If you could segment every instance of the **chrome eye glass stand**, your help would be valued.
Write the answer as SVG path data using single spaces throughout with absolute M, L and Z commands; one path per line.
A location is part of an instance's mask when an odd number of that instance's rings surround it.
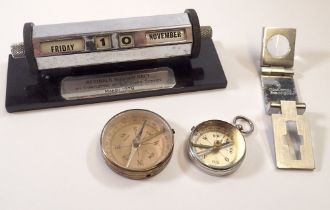
M 307 120 L 303 114 L 306 109 L 305 103 L 299 102 L 296 91 L 293 77 L 294 73 L 292 68 L 294 64 L 294 58 L 296 29 L 284 28 L 264 27 L 263 32 L 263 37 L 261 59 L 261 82 L 264 95 L 265 104 L 267 113 L 272 116 L 276 161 L 276 166 L 281 169 L 304 169 L 311 170 L 315 168 L 314 162 L 311 136 L 311 132 Z

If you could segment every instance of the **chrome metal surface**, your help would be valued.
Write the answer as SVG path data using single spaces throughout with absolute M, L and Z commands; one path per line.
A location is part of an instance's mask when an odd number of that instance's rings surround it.
M 140 31 L 145 31 L 154 28 L 166 28 L 170 26 L 179 28 L 184 27 L 191 26 L 191 24 L 187 13 L 177 13 L 179 14 L 158 15 L 152 16 L 136 17 L 116 19 L 93 21 L 70 23 L 55 24 L 43 25 L 38 25 L 34 27 L 33 34 L 33 38 L 38 39 L 49 39 L 49 37 L 64 37 L 78 35 L 94 34 L 98 34 L 106 32 L 117 32 Z
M 187 149 L 189 157 L 196 166 L 211 175 L 220 176 L 228 175 L 236 171 L 244 160 L 246 153 L 246 144 L 243 136 L 240 130 L 235 126 L 223 121 L 217 120 L 210 120 L 201 123 L 192 128 L 192 131 L 187 142 Z M 250 127 L 246 132 L 251 133 L 254 127 L 252 122 L 246 118 L 238 115 L 234 120 L 235 124 L 242 120 L 248 123 Z
M 280 101 L 278 102 L 273 102 L 269 103 L 269 114 L 273 113 L 276 114 L 281 113 L 281 105 Z M 306 110 L 306 105 L 305 103 L 297 102 L 296 103 L 297 113 L 300 115 L 304 114 L 304 113 Z
M 91 42 L 94 42 L 97 36 L 111 36 L 112 40 L 116 39 L 113 48 L 108 48 L 105 50 L 110 50 L 119 48 L 127 48 L 152 46 L 168 44 L 188 43 L 192 43 L 192 26 L 188 17 L 187 13 L 179 13 L 181 14 L 163 15 L 129 18 L 84 22 L 59 24 L 34 26 L 33 31 L 33 41 L 34 53 L 36 57 L 50 56 L 66 54 L 66 52 L 62 53 L 57 51 L 53 53 L 50 49 L 45 53 L 39 49 L 44 42 L 50 42 L 54 43 L 54 47 L 58 47 L 62 46 L 61 42 L 69 40 L 74 40 L 88 37 L 92 37 Z M 182 31 L 180 40 L 175 37 L 166 36 L 161 36 L 169 33 L 173 34 L 173 30 Z M 158 33 L 152 43 L 147 40 L 149 33 Z M 95 51 L 95 47 L 90 49 L 87 46 L 84 50 L 80 50 L 80 52 L 90 53 Z M 129 40 L 126 44 L 122 41 L 126 41 Z M 116 37 L 112 35 L 116 33 Z M 89 45 L 96 45 L 92 43 Z M 97 52 L 99 48 L 96 48 Z
M 147 91 L 165 89 L 172 88 L 175 86 L 176 82 L 172 69 L 167 67 L 158 68 L 141 70 L 136 71 L 115 73 L 93 75 L 69 77 L 64 78 L 61 83 L 61 95 L 64 99 L 69 100 L 73 100 L 87 98 L 93 98 L 107 96 L 126 94 Z
M 244 116 L 236 116 L 233 121 L 233 123 L 243 134 L 247 134 L 247 135 L 252 133 L 254 130 L 254 125 L 252 121 L 246 117 Z M 247 123 L 249 127 L 248 129 L 244 129 L 244 128 L 243 124 Z M 240 121 L 244 123 L 239 123 Z
M 191 56 L 193 43 L 193 27 L 187 12 L 175 14 L 127 18 L 95 21 L 32 26 L 32 48 L 38 70 L 75 67 L 93 65 L 135 61 L 140 60 L 158 59 L 182 56 Z M 209 26 L 201 26 L 201 39 L 212 38 L 212 28 Z M 12 48 L 14 56 L 24 56 L 24 52 L 21 45 L 16 45 Z
M 263 91 L 266 110 L 268 114 L 272 115 L 273 128 L 276 160 L 276 167 L 283 169 L 315 169 L 310 130 L 306 120 L 302 115 L 306 109 L 306 103 L 298 102 L 298 98 L 294 82 L 294 72 L 292 68 L 294 63 L 294 54 L 296 30 L 284 28 L 265 27 L 263 33 L 263 42 L 261 64 L 261 82 Z M 290 125 L 295 125 L 296 130 L 289 129 Z M 294 144 L 294 148 L 290 147 Z
M 190 56 L 192 47 L 192 27 L 187 13 L 178 13 L 180 14 L 161 15 L 118 19 L 85 22 L 45 25 L 37 25 L 33 27 L 32 38 L 34 54 L 37 64 L 39 70 L 61 68 L 66 68 L 93 65 L 143 60 L 167 58 L 179 56 Z
M 295 101 L 299 101 L 297 95 L 293 78 L 293 75 L 289 76 L 283 76 L 261 75 L 261 83 L 264 94 L 264 98 L 266 110 L 269 114 L 275 113 L 279 113 L 280 111 L 279 107 L 272 107 L 272 104 L 276 103 L 279 104 L 281 100 Z
M 114 49 L 141 48 L 145 47 L 154 46 L 174 44 L 181 44 L 192 43 L 192 30 L 191 25 L 185 25 L 180 27 L 174 26 L 169 26 L 162 28 L 151 28 L 142 30 L 128 31 L 118 31 L 100 32 L 93 34 L 77 34 L 69 36 L 55 37 L 48 37 L 47 39 L 33 38 L 34 54 L 36 58 L 48 56 L 49 57 L 59 55 L 73 54 L 77 54 L 99 52 L 101 49 L 96 47 L 95 39 L 100 36 L 110 36 L 114 44 L 108 48 L 102 50 L 110 51 Z M 63 42 L 67 42 L 64 46 L 68 46 L 67 49 L 72 45 L 74 45 L 76 40 L 85 40 L 86 46 L 85 48 L 77 48 L 80 50 L 74 51 L 55 51 L 51 48 L 58 48 L 63 47 Z M 167 36 L 174 33 L 172 31 L 181 32 L 181 36 L 180 40 L 175 37 Z M 41 46 L 46 43 L 53 43 L 50 45 L 48 50 L 42 50 Z M 148 38 L 151 32 L 156 35 L 152 43 Z
M 261 66 L 279 66 L 287 68 L 291 68 L 293 66 L 294 62 L 295 41 L 296 33 L 296 29 L 290 28 L 267 27 L 266 27 L 264 27 L 263 30 L 263 38 L 261 58 Z M 270 51 L 267 47 L 270 41 L 274 41 L 278 48 L 281 49 L 279 37 L 280 37 L 283 36 L 287 39 L 289 45 L 288 52 L 282 56 L 278 57 L 272 55 Z M 282 36 L 277 36 L 280 35 Z
M 310 128 L 306 119 L 303 115 L 297 115 L 296 102 L 294 101 L 281 101 L 281 114 L 272 114 L 272 118 L 274 138 L 276 160 L 276 164 L 278 168 L 283 169 L 309 169 L 311 170 L 315 168 L 312 145 Z M 295 142 L 296 140 L 289 136 L 289 130 L 286 122 L 295 122 L 297 129 L 297 135 L 301 138 L 301 142 Z M 299 153 L 299 157 L 298 155 L 292 157 L 289 153 L 293 153 L 289 150 L 296 150 L 295 153 Z M 291 147 L 290 142 L 297 145 L 295 149 Z
M 109 63 L 122 62 L 144 60 L 152 59 L 167 58 L 179 56 L 186 56 L 190 55 L 191 51 L 192 44 L 182 44 L 180 45 L 170 45 L 158 46 L 143 48 L 137 48 L 121 50 L 104 51 L 88 53 L 76 54 L 65 55 L 57 56 L 41 57 L 37 58 L 37 62 L 39 70 L 43 70 L 51 68 L 60 68 L 80 66 L 89 65 L 104 64 Z

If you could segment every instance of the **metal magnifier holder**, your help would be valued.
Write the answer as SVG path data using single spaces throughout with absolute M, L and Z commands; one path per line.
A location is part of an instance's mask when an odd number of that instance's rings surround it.
M 313 152 L 310 128 L 306 119 L 303 114 L 306 108 L 305 103 L 298 102 L 298 99 L 293 78 L 294 74 L 293 70 L 295 45 L 296 29 L 284 28 L 264 27 L 263 32 L 263 36 L 261 60 L 261 80 L 266 108 L 267 113 L 271 115 L 272 119 L 276 161 L 276 166 L 281 169 L 306 169 L 313 170 L 315 167 L 314 163 Z

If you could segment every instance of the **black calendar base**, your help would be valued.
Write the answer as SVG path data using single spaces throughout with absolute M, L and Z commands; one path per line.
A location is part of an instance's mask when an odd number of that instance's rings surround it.
M 41 74 L 33 74 L 29 69 L 25 58 L 14 59 L 9 54 L 9 59 L 7 79 L 6 102 L 6 108 L 9 113 L 15 112 L 50 108 L 113 101 L 170 94 L 224 88 L 227 86 L 227 81 L 215 48 L 212 39 L 202 40 L 201 51 L 199 57 L 192 59 L 185 58 L 168 60 L 160 60 L 149 62 L 137 62 L 128 64 L 105 65 L 72 69 L 48 71 Z M 78 77 L 82 75 L 89 75 L 93 72 L 94 75 L 100 75 L 109 72 L 120 72 L 158 68 L 161 67 L 167 67 L 173 70 L 175 78 L 175 85 L 170 88 L 130 93 L 115 95 L 111 95 L 88 98 L 72 99 L 66 100 L 61 93 L 61 81 L 67 76 L 74 77 Z M 52 72 L 66 72 L 65 76 L 60 74 L 54 76 Z

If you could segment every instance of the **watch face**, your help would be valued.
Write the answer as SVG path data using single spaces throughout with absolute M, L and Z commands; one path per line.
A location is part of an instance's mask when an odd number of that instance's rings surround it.
M 216 120 L 210 120 L 212 121 L 207 121 L 200 124 L 194 129 L 189 140 L 189 147 L 191 156 L 200 164 L 204 166 L 203 168 L 209 168 L 213 170 L 227 170 L 231 168 L 240 163 L 244 159 L 246 147 L 244 138 L 241 133 L 237 128 L 230 124 L 222 121 Z
M 108 163 L 117 169 L 124 171 L 137 172 L 148 171 L 161 166 L 162 163 L 166 162 L 169 157 L 171 156 L 174 144 L 172 129 L 164 119 L 155 113 L 145 110 L 128 110 L 113 117 L 105 126 L 102 133 L 101 144 L 103 155 Z

